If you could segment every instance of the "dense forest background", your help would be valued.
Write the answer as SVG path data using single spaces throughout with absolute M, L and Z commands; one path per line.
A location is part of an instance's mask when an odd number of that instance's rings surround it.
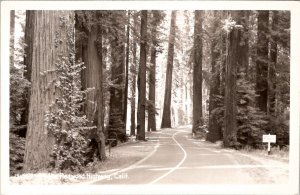
M 146 141 L 145 132 L 166 128 L 192 124 L 192 133 L 203 135 L 208 141 L 215 142 L 222 139 L 224 146 L 239 149 L 247 147 L 263 149 L 261 138 L 263 134 L 275 134 L 277 138 L 276 146 L 288 149 L 289 142 L 290 66 L 290 12 L 274 10 L 268 11 L 243 10 L 239 11 L 180 11 L 142 10 L 46 11 L 11 11 L 10 20 L 10 171 L 12 175 L 21 172 L 35 172 L 45 170 L 82 172 L 85 166 L 107 159 L 105 148 L 108 144 L 115 145 L 119 142 L 126 142 L 130 136 L 142 141 Z M 110 144 L 108 139 L 116 140 Z

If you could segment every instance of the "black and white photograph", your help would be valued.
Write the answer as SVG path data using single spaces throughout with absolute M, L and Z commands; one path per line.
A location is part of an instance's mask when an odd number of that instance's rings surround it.
M 299 100 L 300 96 L 299 61 L 299 16 L 300 2 L 294 1 L 239 1 L 85 1 L 55 1 L 49 2 L 35 1 L 1 1 L 1 182 L 2 194 L 186 194 L 299 194 L 299 143 L 300 117 Z

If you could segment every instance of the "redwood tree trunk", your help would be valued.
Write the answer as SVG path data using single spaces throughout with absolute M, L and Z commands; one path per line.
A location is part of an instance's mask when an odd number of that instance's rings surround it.
M 196 9 L 195 13 L 195 17 L 194 36 L 194 53 L 193 74 L 193 124 L 192 129 L 194 133 L 195 131 L 199 125 L 203 125 L 202 112 L 202 51 L 202 11 Z
M 142 10 L 141 13 L 141 32 L 140 53 L 140 61 L 138 77 L 138 97 L 137 124 L 137 139 L 140 140 L 145 140 L 145 114 L 146 94 L 146 62 L 147 58 L 146 54 L 147 40 L 147 10 Z
M 45 170 L 48 166 L 51 159 L 50 155 L 52 151 L 55 142 L 54 137 L 49 134 L 45 124 L 45 115 L 51 103 L 55 101 L 56 97 L 58 96 L 57 91 L 54 85 L 49 85 L 49 82 L 53 81 L 57 76 L 55 72 L 48 73 L 45 75 L 40 74 L 56 68 L 55 64 L 60 56 L 69 56 L 68 49 L 68 36 L 67 32 L 72 32 L 72 29 L 68 29 L 68 25 L 62 25 L 62 20 L 69 24 L 74 24 L 74 16 L 73 11 L 44 11 L 32 11 L 32 18 L 35 29 L 39 29 L 32 34 L 32 39 L 31 43 L 32 51 L 31 55 L 32 59 L 31 63 L 32 67 L 31 82 L 31 92 L 29 110 L 28 128 L 27 132 L 26 141 L 24 161 L 24 171 L 28 172 L 36 170 Z M 58 45 L 56 36 L 62 39 Z
M 245 78 L 248 78 L 249 68 L 249 37 L 248 35 L 242 37 L 240 48 L 241 48 L 239 52 L 240 52 L 240 55 L 239 60 L 240 60 L 238 69 L 239 71 L 237 72 L 241 72 L 245 73 Z M 249 32 L 249 18 L 250 12 L 249 10 L 245 10 L 239 20 L 243 27 L 243 32 L 246 34 L 250 33 Z
M 98 139 L 98 144 L 99 156 L 101 160 L 105 160 L 106 158 L 105 146 L 104 121 L 104 114 L 103 110 L 105 109 L 104 106 L 104 102 L 103 98 L 104 94 L 103 85 L 103 69 L 102 42 L 102 29 L 98 27 L 97 36 L 97 40 L 93 43 L 96 43 L 97 47 L 99 61 L 98 68 L 98 73 L 93 74 L 97 74 L 97 78 L 96 82 L 98 83 L 97 94 L 97 114 L 97 130 L 96 135 Z
M 114 29 L 116 29 L 111 40 L 112 73 L 111 80 L 119 87 L 110 87 L 110 106 L 109 123 L 109 127 L 108 131 L 116 131 L 121 133 L 126 134 L 125 124 L 123 120 L 124 108 L 124 86 L 125 82 L 124 78 L 125 70 L 125 48 L 124 44 L 125 40 L 125 23 L 118 20 L 114 20 L 112 25 Z M 125 18 L 125 11 L 115 11 L 114 13 L 116 18 L 120 19 L 121 18 Z
M 234 27 L 227 36 L 227 55 L 226 64 L 225 87 L 225 128 L 223 138 L 224 147 L 229 147 L 233 146 L 236 142 L 237 125 L 236 118 L 237 109 L 236 106 L 236 89 L 237 69 L 239 60 L 236 54 L 239 52 L 240 48 L 241 35 L 241 31 L 238 27 Z M 238 19 L 241 15 L 241 11 L 231 11 L 232 16 L 235 21 L 238 21 Z
M 150 57 L 150 62 L 149 81 L 149 101 L 150 101 L 152 105 L 148 108 L 148 131 L 156 131 L 156 123 L 155 116 L 156 112 L 155 108 L 156 98 L 155 100 L 156 93 L 155 95 L 156 77 L 156 52 L 157 54 L 156 48 L 158 43 L 157 42 L 157 28 L 158 24 L 157 22 L 159 19 L 159 11 L 155 10 L 153 12 L 152 10 L 153 23 L 151 27 L 151 41 L 152 41 Z
M 213 110 L 218 107 L 217 103 L 217 99 L 216 96 L 221 94 L 219 92 L 220 82 L 220 69 L 217 65 L 217 60 L 219 59 L 220 55 L 220 50 L 216 48 L 217 44 L 217 38 L 213 38 L 212 40 L 211 47 L 211 73 L 212 77 L 210 83 L 209 105 L 209 124 L 208 129 L 209 133 L 207 137 L 208 141 L 214 142 L 221 139 L 222 135 L 221 130 L 217 122 L 217 116 L 212 114 Z M 217 12 L 219 11 L 214 11 L 213 33 L 214 37 L 218 27 L 218 22 L 219 18 L 217 16 Z
M 226 64 L 226 53 L 227 53 L 226 49 L 227 35 L 225 33 L 221 33 L 221 44 L 220 44 L 222 49 L 221 50 L 221 54 L 220 73 L 220 93 L 222 97 L 225 97 L 225 86 Z M 228 17 L 228 15 L 227 17 L 229 11 L 221 11 L 221 18 L 224 19 Z
M 25 32 L 25 43 L 26 45 L 24 51 L 25 52 L 24 59 L 24 63 L 26 70 L 24 73 L 25 78 L 29 81 L 31 81 L 32 61 L 33 48 L 33 44 L 32 44 L 35 26 L 34 27 L 35 21 L 35 11 L 31 10 L 27 10 L 26 13 Z M 29 109 L 30 91 L 30 86 L 27 91 L 25 93 L 25 106 L 24 104 L 25 109 L 22 115 L 21 119 L 21 123 L 23 124 L 27 124 L 28 122 Z
M 174 53 L 174 49 L 176 30 L 176 11 L 173 10 L 171 16 L 171 22 L 169 39 L 168 52 L 167 66 L 166 77 L 165 91 L 164 102 L 163 112 L 161 128 L 171 128 L 171 100 L 172 80 L 173 63 Z
M 125 129 L 126 128 L 127 118 L 127 107 L 128 101 L 127 103 L 128 97 L 128 78 L 129 66 L 128 68 L 129 62 L 129 45 L 130 29 L 130 11 L 128 11 L 128 18 L 127 27 L 126 32 L 127 30 L 126 41 L 126 60 L 125 65 L 126 69 L 125 70 L 125 87 L 124 104 L 123 117 L 123 121 L 125 125 Z
M 149 101 L 151 101 L 151 105 L 148 109 L 148 131 L 156 131 L 156 127 L 155 114 L 156 113 L 155 108 L 155 78 L 156 60 L 156 50 L 155 46 L 152 46 L 151 49 L 150 63 L 149 80 Z
M 100 155 L 99 157 L 103 160 L 106 159 L 105 150 L 104 124 L 103 111 L 102 113 L 103 108 L 102 71 L 102 37 L 101 30 L 97 25 L 92 25 L 87 39 L 86 51 L 84 51 L 83 59 L 85 67 L 86 67 L 82 73 L 83 78 L 82 83 L 83 89 L 93 88 L 93 90 L 87 93 L 85 104 L 85 113 L 87 117 L 90 121 L 93 121 L 93 125 L 98 126 L 93 136 L 97 142 Z
M 132 48 L 133 58 L 133 64 L 131 69 L 132 71 L 132 87 L 131 107 L 131 120 L 130 135 L 135 135 L 135 127 L 136 111 L 135 113 L 136 105 L 135 107 L 136 101 L 136 80 L 137 70 L 136 72 L 137 66 L 137 55 L 136 57 L 137 49 L 137 42 L 136 33 L 134 33 L 133 38 L 133 44 Z M 137 14 L 136 12 L 133 19 L 134 21 L 134 28 L 136 29 L 138 25 L 137 24 Z
M 268 89 L 268 79 L 267 81 L 268 75 L 268 49 L 269 41 L 267 35 L 268 35 L 269 21 L 269 11 L 258 11 L 258 19 L 257 40 L 257 50 L 256 71 L 256 89 L 259 96 L 258 96 L 257 100 L 258 106 L 262 111 L 267 112 Z

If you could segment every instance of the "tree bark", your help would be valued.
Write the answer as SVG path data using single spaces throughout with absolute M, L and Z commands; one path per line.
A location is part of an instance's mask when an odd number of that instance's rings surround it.
M 235 26 L 227 35 L 227 53 L 226 66 L 226 70 L 225 100 L 225 128 L 223 138 L 224 147 L 231 147 L 235 145 L 236 141 L 237 126 L 236 117 L 237 110 L 236 105 L 236 83 L 238 63 L 239 61 L 237 54 L 240 49 L 241 33 L 241 29 Z M 238 26 L 239 24 L 238 19 L 241 15 L 241 11 L 231 11 L 232 18 L 236 21 Z
M 195 13 L 195 17 L 194 36 L 194 53 L 193 74 L 193 122 L 192 131 L 195 132 L 195 130 L 199 127 L 197 126 L 203 125 L 202 112 L 202 51 L 202 11 L 196 9 Z
M 128 11 L 128 18 L 127 27 L 126 32 L 127 30 L 126 39 L 126 57 L 125 68 L 126 66 L 125 73 L 125 91 L 124 104 L 123 117 L 123 121 L 125 125 L 125 129 L 126 129 L 127 117 L 127 107 L 128 101 L 127 103 L 128 97 L 128 78 L 129 66 L 128 68 L 129 62 L 129 46 L 130 28 L 130 11 Z
M 209 134 L 208 132 L 207 140 L 214 142 L 221 139 L 222 137 L 221 127 L 218 125 L 216 116 L 212 114 L 212 111 L 218 107 L 217 102 L 216 96 L 221 94 L 219 92 L 220 82 L 220 69 L 217 65 L 217 60 L 219 59 L 220 55 L 220 50 L 217 49 L 217 39 L 215 36 L 218 26 L 218 22 L 219 18 L 217 16 L 217 12 L 219 11 L 214 11 L 214 19 L 212 32 L 214 37 L 213 37 L 211 45 L 211 73 L 212 77 L 210 83 L 209 105 L 209 124 L 208 128 Z
M 155 108 L 155 78 L 156 60 L 156 50 L 155 46 L 152 46 L 151 49 L 150 62 L 149 81 L 149 101 L 151 102 L 151 106 L 149 106 L 148 111 L 148 131 L 156 131 L 156 127 L 155 114 L 156 113 Z
M 257 99 L 258 106 L 262 111 L 267 112 L 268 90 L 268 84 L 267 80 L 268 76 L 268 51 L 269 41 L 267 35 L 268 35 L 269 21 L 269 11 L 258 11 L 258 17 L 257 21 L 258 25 L 257 34 L 257 50 L 256 71 L 256 86 L 257 94 L 259 95 Z
M 81 61 L 83 61 L 83 46 L 86 41 L 83 37 L 84 30 L 83 25 L 80 19 L 80 13 L 77 12 L 79 11 L 75 11 L 75 44 L 75 58 L 76 62 Z M 81 10 L 80 12 L 82 12 Z
M 130 135 L 135 135 L 135 127 L 136 111 L 135 113 L 136 105 L 136 84 L 137 66 L 137 55 L 136 57 L 137 49 L 137 36 L 134 30 L 133 39 L 133 44 L 132 48 L 133 58 L 133 64 L 131 69 L 132 71 L 132 87 L 131 107 L 131 126 Z M 137 22 L 137 13 L 135 13 L 133 18 L 134 22 L 134 29 L 136 29 L 138 27 Z
M 138 121 L 137 128 L 137 139 L 140 140 L 145 140 L 145 114 L 146 94 L 146 62 L 147 58 L 146 54 L 147 40 L 147 10 L 142 10 L 141 13 L 141 32 L 140 53 L 140 61 L 138 77 L 138 104 L 137 117 Z
M 249 35 L 248 37 L 249 29 L 249 16 L 250 12 L 249 10 L 245 10 L 239 20 L 240 20 L 240 22 L 243 27 L 243 32 L 248 36 L 243 36 L 241 39 L 240 48 L 241 48 L 239 52 L 240 52 L 238 72 L 241 73 L 242 71 L 245 75 L 245 79 L 246 77 L 248 80 L 249 72 Z
M 276 87 L 276 74 L 277 54 L 277 45 L 278 35 L 276 34 L 278 31 L 278 11 L 272 11 L 273 16 L 272 17 L 272 30 L 270 48 L 270 57 L 269 72 L 268 76 L 269 84 L 269 88 L 268 107 L 268 114 L 271 115 L 276 115 L 275 110 L 275 103 L 276 91 L 275 93 Z
M 54 85 L 49 85 L 50 82 L 57 78 L 56 72 L 47 73 L 45 76 L 40 73 L 55 69 L 55 64 L 60 55 L 65 56 L 69 56 L 68 47 L 68 36 L 67 32 L 71 32 L 67 25 L 63 25 L 63 22 L 70 24 L 74 24 L 74 16 L 72 11 L 44 11 L 32 11 L 33 16 L 32 19 L 34 22 L 34 28 L 39 29 L 32 34 L 32 43 L 31 41 L 32 53 L 31 55 L 32 59 L 31 90 L 29 110 L 28 130 L 27 131 L 24 162 L 24 171 L 28 172 L 36 170 L 46 170 L 51 159 L 50 155 L 52 152 L 55 141 L 53 136 L 48 131 L 44 123 L 46 111 L 51 103 L 55 101 L 56 97 L 58 96 L 57 91 Z M 57 43 L 57 37 L 61 38 L 59 43 Z
M 98 145 L 99 157 L 102 161 L 106 159 L 105 148 L 104 126 L 103 109 L 103 89 L 102 85 L 103 81 L 102 70 L 102 35 L 100 27 L 96 25 L 91 25 L 90 33 L 88 32 L 87 44 L 84 53 L 83 58 L 84 64 L 86 68 L 82 71 L 83 75 L 82 86 L 84 90 L 89 88 L 93 88 L 93 90 L 87 93 L 84 109 L 87 117 L 97 128 L 94 133 L 93 137 L 94 137 Z
M 26 13 L 25 32 L 25 43 L 26 45 L 24 49 L 25 54 L 24 57 L 24 63 L 26 71 L 24 73 L 24 77 L 29 81 L 31 81 L 32 64 L 33 44 L 32 44 L 35 26 L 34 27 L 35 21 L 35 12 L 32 10 L 27 10 Z M 26 92 L 25 91 L 24 97 L 25 95 L 24 101 L 25 99 L 25 106 L 24 104 L 25 109 L 21 117 L 21 124 L 25 124 L 24 125 L 28 123 L 29 108 L 30 92 L 30 86 Z
M 98 27 L 97 38 L 97 39 L 94 43 L 96 42 L 98 54 L 99 62 L 98 67 L 97 82 L 99 86 L 98 85 L 97 92 L 97 107 L 98 111 L 97 116 L 97 132 L 96 134 L 98 138 L 98 144 L 99 156 L 101 160 L 105 160 L 107 157 L 106 158 L 105 145 L 105 137 L 104 130 L 105 132 L 104 123 L 104 111 L 103 113 L 104 107 L 104 102 L 103 97 L 104 99 L 103 80 L 103 58 L 102 54 L 103 49 L 102 44 L 102 31 L 101 27 Z
M 226 49 L 227 35 L 223 35 L 225 34 L 223 32 L 221 35 L 221 57 L 222 55 L 220 62 L 221 60 L 220 69 L 220 94 L 223 96 L 221 97 L 225 97 L 225 86 L 226 64 L 226 53 L 227 53 Z M 228 12 L 230 11 L 221 11 L 221 16 L 223 19 L 228 17 Z
M 167 68 L 166 75 L 165 93 L 164 100 L 164 104 L 163 111 L 161 128 L 171 128 L 171 100 L 172 80 L 173 62 L 174 54 L 174 50 L 176 31 L 176 11 L 173 10 L 171 14 L 171 22 L 169 39 L 168 50 Z
M 153 23 L 151 27 L 151 38 L 152 46 L 151 44 L 150 62 L 149 81 L 149 101 L 151 102 L 151 106 L 148 109 L 148 131 L 156 131 L 156 122 L 155 118 L 156 112 L 155 106 L 156 102 L 155 98 L 156 94 L 155 90 L 156 82 L 156 52 L 157 54 L 156 48 L 158 43 L 157 42 L 157 29 L 159 18 L 157 17 L 160 17 L 158 12 L 160 11 L 156 10 L 152 11 Z
M 122 18 L 125 18 L 125 11 L 116 11 L 114 12 L 116 20 L 113 20 L 112 26 L 116 29 L 111 40 L 111 50 L 112 66 L 113 64 L 112 70 L 112 74 L 111 79 L 117 87 L 110 87 L 110 106 L 109 123 L 109 127 L 108 132 L 115 131 L 119 132 L 126 135 L 125 123 L 124 125 L 123 117 L 124 111 L 123 112 L 125 102 L 124 99 L 124 87 L 125 83 L 124 78 L 125 70 L 125 48 L 124 44 L 125 40 L 125 23 L 118 21 Z

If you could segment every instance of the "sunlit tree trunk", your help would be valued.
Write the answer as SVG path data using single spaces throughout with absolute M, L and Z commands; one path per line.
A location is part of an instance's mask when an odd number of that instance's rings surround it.
M 33 20 L 34 28 L 39 29 L 32 34 L 31 44 L 32 48 L 31 79 L 31 90 L 29 110 L 28 127 L 26 141 L 24 163 L 24 171 L 27 172 L 38 170 L 45 170 L 49 165 L 51 159 L 50 155 L 52 152 L 55 141 L 53 136 L 50 135 L 45 125 L 45 115 L 50 106 L 55 100 L 58 94 L 54 85 L 49 85 L 50 82 L 56 79 L 57 75 L 54 71 L 45 75 L 40 74 L 56 68 L 55 65 L 60 55 L 67 56 L 69 55 L 67 48 L 68 48 L 68 35 L 74 38 L 74 34 L 66 34 L 69 32 L 73 32 L 72 29 L 68 29 L 68 25 L 64 24 L 74 24 L 74 15 L 72 11 L 33 11 L 31 19 Z M 57 45 L 57 38 L 62 40 Z
M 125 124 L 125 129 L 126 127 L 127 119 L 127 115 L 128 93 L 128 77 L 129 69 L 128 64 L 129 66 L 129 46 L 130 28 L 130 11 L 128 11 L 128 19 L 126 33 L 126 51 L 125 72 L 125 80 L 124 101 L 125 101 L 124 104 L 123 117 L 123 121 Z
M 136 111 L 136 84 L 137 66 L 137 55 L 136 57 L 137 51 L 137 42 L 136 33 L 134 33 L 133 36 L 132 50 L 133 60 L 132 58 L 133 62 L 131 69 L 132 73 L 132 88 L 131 95 L 132 93 L 131 102 L 131 120 L 130 135 L 135 135 L 135 128 L 136 114 L 135 109 Z M 137 24 L 137 13 L 135 13 L 133 19 L 134 25 L 134 29 L 136 30 L 138 25 Z
M 173 10 L 171 16 L 171 22 L 169 40 L 168 50 L 167 67 L 166 78 L 165 91 L 164 102 L 163 111 L 161 128 L 171 128 L 171 101 L 172 81 L 173 62 L 174 54 L 175 35 L 176 31 L 176 11 Z

